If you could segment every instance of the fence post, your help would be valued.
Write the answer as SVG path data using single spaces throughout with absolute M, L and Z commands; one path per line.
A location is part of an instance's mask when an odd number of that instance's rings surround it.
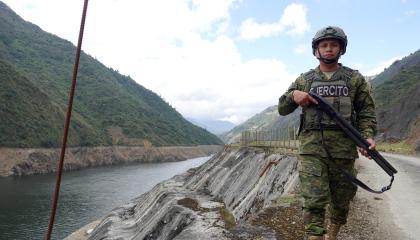
M 283 130 L 281 134 L 282 136 L 282 143 L 284 149 L 285 147 L 285 142 L 284 129 Z
M 255 131 L 255 135 L 254 133 L 255 137 L 255 145 L 257 145 L 258 141 L 258 135 L 256 129 Z
M 271 131 L 271 135 L 270 138 L 271 136 L 270 147 L 272 147 L 274 138 L 274 133 L 272 129 Z
M 266 147 L 275 147 L 289 149 L 297 149 L 299 144 L 298 143 L 296 132 L 297 129 L 296 126 L 288 126 L 280 129 L 278 129 L 267 131 L 250 130 L 246 130 L 241 132 L 240 141 L 240 145 L 243 146 Z M 293 136 L 290 135 L 293 134 Z

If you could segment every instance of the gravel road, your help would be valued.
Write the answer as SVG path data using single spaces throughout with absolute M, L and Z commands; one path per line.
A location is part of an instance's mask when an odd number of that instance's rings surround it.
M 369 193 L 359 188 L 356 197 L 353 202 L 348 224 L 344 227 L 339 239 L 346 240 L 364 239 L 415 240 L 420 240 L 420 158 L 386 153 L 381 154 L 398 170 L 392 189 L 383 194 L 378 195 Z M 376 163 L 365 158 L 361 158 L 357 160 L 358 178 L 366 183 L 375 189 L 379 189 L 389 183 L 389 177 Z

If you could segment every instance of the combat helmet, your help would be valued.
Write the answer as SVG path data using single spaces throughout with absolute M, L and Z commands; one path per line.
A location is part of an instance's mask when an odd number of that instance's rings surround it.
M 341 28 L 334 26 L 329 26 L 319 30 L 315 35 L 312 40 L 312 48 L 314 56 L 318 44 L 321 40 L 328 39 L 335 39 L 339 41 L 341 45 L 342 51 L 341 56 L 342 54 L 343 56 L 346 51 L 347 43 L 347 37 L 345 33 Z

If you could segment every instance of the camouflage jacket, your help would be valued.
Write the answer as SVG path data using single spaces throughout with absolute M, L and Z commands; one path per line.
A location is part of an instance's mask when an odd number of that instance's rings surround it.
M 375 106 L 370 91 L 370 87 L 362 75 L 358 71 L 352 70 L 353 71 L 348 82 L 349 89 L 349 93 L 352 102 L 355 120 L 354 125 L 359 130 L 363 137 L 368 138 L 372 138 L 376 133 L 376 125 Z M 355 144 L 340 130 L 324 130 L 324 137 L 326 145 L 334 158 L 358 158 Z M 326 154 L 322 146 L 321 141 L 320 131 L 316 130 L 305 130 L 304 128 L 299 137 L 300 143 L 299 154 L 311 154 L 320 155 L 326 158 Z M 293 101 L 292 90 L 308 91 L 307 80 L 304 78 L 305 74 L 301 74 L 295 81 L 279 99 L 278 110 L 281 115 L 286 115 L 292 112 L 299 106 Z M 324 81 L 328 81 L 318 66 L 314 71 L 316 76 Z M 340 73 L 344 67 L 340 67 L 333 76 Z

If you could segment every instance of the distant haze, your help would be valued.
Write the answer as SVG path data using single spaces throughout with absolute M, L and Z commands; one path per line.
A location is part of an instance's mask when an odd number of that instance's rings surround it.
M 188 120 L 194 124 L 203 128 L 214 134 L 220 134 L 229 131 L 235 127 L 235 123 L 234 125 L 232 122 L 220 120 L 199 119 L 197 119 L 187 118 L 187 120 Z

